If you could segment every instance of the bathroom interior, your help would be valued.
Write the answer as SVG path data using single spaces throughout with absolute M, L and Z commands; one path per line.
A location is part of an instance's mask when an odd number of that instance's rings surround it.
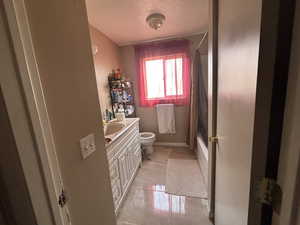
M 126 0 L 117 4 L 108 0 L 86 0 L 93 57 L 100 105 L 101 109 L 112 193 L 116 217 L 118 225 L 167 224 L 209 224 L 208 207 L 209 198 L 208 171 L 208 98 L 208 44 L 207 40 L 208 5 L 206 1 L 190 0 L 186 2 L 177 1 L 168 5 L 160 1 L 138 2 Z

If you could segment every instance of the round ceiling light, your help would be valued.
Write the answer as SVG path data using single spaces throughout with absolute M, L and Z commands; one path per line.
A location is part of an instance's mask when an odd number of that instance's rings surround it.
M 160 29 L 162 25 L 165 20 L 166 19 L 164 15 L 159 13 L 154 13 L 150 15 L 146 18 L 146 21 L 150 27 L 156 30 Z

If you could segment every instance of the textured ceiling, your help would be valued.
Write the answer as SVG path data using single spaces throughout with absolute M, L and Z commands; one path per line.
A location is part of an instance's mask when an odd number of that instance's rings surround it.
M 208 0 L 86 0 L 89 22 L 90 24 L 98 29 L 119 45 L 125 45 L 156 39 L 174 37 L 186 36 L 207 31 L 208 17 Z M 148 15 L 155 12 L 163 13 L 166 17 L 166 20 L 161 29 L 157 31 L 150 28 L 145 20 Z

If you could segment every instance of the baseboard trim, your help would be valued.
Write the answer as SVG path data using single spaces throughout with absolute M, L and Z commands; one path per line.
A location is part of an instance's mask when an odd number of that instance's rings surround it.
M 154 146 L 163 146 L 178 147 L 188 147 L 190 146 L 183 142 L 154 142 Z

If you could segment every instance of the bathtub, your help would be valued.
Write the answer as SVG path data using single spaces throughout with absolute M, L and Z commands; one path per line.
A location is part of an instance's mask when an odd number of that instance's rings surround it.
M 201 173 L 202 174 L 204 178 L 205 186 L 208 187 L 208 149 L 205 144 L 202 138 L 202 136 L 198 135 L 197 138 L 197 152 L 196 150 L 198 162 L 200 167 Z M 207 189 L 206 191 L 208 191 Z

